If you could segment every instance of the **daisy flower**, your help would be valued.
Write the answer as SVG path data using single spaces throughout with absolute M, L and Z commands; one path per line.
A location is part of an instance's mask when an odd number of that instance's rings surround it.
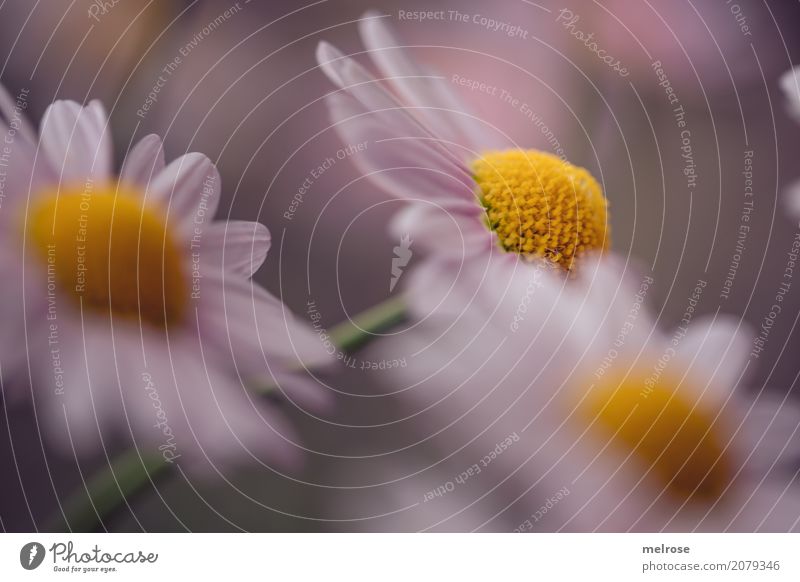
M 800 122 L 800 66 L 786 72 L 781 78 L 780 84 L 787 100 L 787 108 L 790 115 Z M 789 193 L 788 206 L 791 213 L 795 216 L 800 216 L 800 183 L 796 182 L 790 188 Z
M 489 521 L 473 524 L 474 529 L 504 528 L 520 531 L 730 531 L 787 531 L 800 529 L 800 486 L 797 482 L 800 412 L 794 404 L 763 393 L 754 399 L 745 393 L 752 341 L 737 321 L 723 317 L 695 318 L 690 308 L 677 328 L 668 334 L 659 330 L 643 305 L 652 280 L 647 276 L 635 281 L 616 260 L 585 258 L 588 265 L 567 282 L 544 269 L 535 277 L 532 270 L 510 271 L 495 263 L 467 273 L 435 312 L 420 283 L 445 286 L 429 264 L 411 275 L 421 280 L 410 285 L 409 302 L 418 322 L 413 331 L 384 343 L 376 357 L 407 355 L 408 365 L 394 375 L 394 384 L 415 409 L 406 422 L 416 422 L 421 441 L 437 441 L 445 458 L 465 449 L 481 467 L 487 486 L 464 508 L 466 512 L 493 492 L 487 472 L 501 481 L 508 500 Z M 686 299 L 689 306 L 702 294 L 702 282 Z
M 214 221 L 221 192 L 220 176 L 214 164 L 204 155 L 189 152 L 166 165 L 162 141 L 155 135 L 146 136 L 129 151 L 118 175 L 112 171 L 113 155 L 107 116 L 100 102 L 56 101 L 46 111 L 38 134 L 24 117 L 25 102 L 2 91 L 0 133 L 5 139 L 0 215 L 3 328 L 0 349 L 6 396 L 14 399 L 30 392 L 40 424 L 69 455 L 100 451 L 121 440 L 172 462 L 188 461 L 187 468 L 225 464 L 235 460 L 292 461 L 296 452 L 291 431 L 277 409 L 252 396 L 243 387 L 248 382 L 276 385 L 298 406 L 321 405 L 326 395 L 298 373 L 305 366 L 325 365 L 330 359 L 313 332 L 294 320 L 279 300 L 250 280 L 269 252 L 270 234 L 262 224 L 243 221 Z
M 788 109 L 791 115 L 800 121 L 800 67 L 796 67 L 783 74 L 780 81 L 780 85 L 786 96 L 788 103 Z
M 363 172 L 393 195 L 413 203 L 397 216 L 392 226 L 398 237 L 408 235 L 417 247 L 429 250 L 434 258 L 445 262 L 501 250 L 526 259 L 544 258 L 568 271 L 581 253 L 603 250 L 608 246 L 607 202 L 597 181 L 585 170 L 544 151 L 520 149 L 498 130 L 484 124 L 464 106 L 451 79 L 445 78 L 414 62 L 386 22 L 386 16 L 368 12 L 359 24 L 362 39 L 381 76 L 376 78 L 354 60 L 323 41 L 316 52 L 320 67 L 340 90 L 327 96 L 334 124 L 347 144 L 369 143 L 364 152 L 355 157 Z

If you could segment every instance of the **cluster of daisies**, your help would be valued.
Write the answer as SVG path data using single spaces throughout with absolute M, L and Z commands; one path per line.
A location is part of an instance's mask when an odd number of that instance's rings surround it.
M 473 511 L 472 528 L 523 531 L 703 531 L 784 531 L 800 529 L 800 409 L 790 401 L 762 391 L 756 399 L 746 392 L 752 337 L 740 320 L 719 315 L 698 319 L 674 331 L 662 332 L 642 305 L 649 278 L 632 274 L 630 265 L 611 251 L 606 199 L 594 178 L 586 171 L 548 153 L 520 148 L 497 129 L 468 111 L 447 79 L 414 62 L 381 15 L 370 13 L 360 23 L 361 37 L 378 76 L 324 42 L 318 49 L 318 63 L 339 90 L 327 96 L 334 123 L 346 142 L 376 144 L 356 159 L 364 173 L 409 205 L 394 219 L 395 236 L 408 235 L 428 254 L 407 281 L 406 296 L 414 322 L 412 330 L 376 347 L 379 352 L 408 355 L 413 364 L 399 370 L 393 381 L 417 411 L 437 417 L 436 430 L 451 434 L 446 453 L 467 448 L 477 460 L 514 434 L 514 443 L 493 460 L 507 503 L 499 507 L 479 498 L 454 513 Z M 791 73 L 782 81 L 795 110 L 800 111 L 799 78 Z M 447 516 L 438 525 L 447 528 Z
M 639 300 L 641 281 L 611 249 L 606 197 L 589 172 L 549 153 L 522 148 L 469 111 L 446 80 L 413 61 L 380 15 L 368 13 L 360 24 L 362 38 L 379 77 L 325 42 L 317 49 L 320 68 L 337 87 L 327 97 L 334 124 L 346 142 L 375 144 L 353 159 L 377 184 L 408 203 L 391 225 L 426 255 L 403 283 L 411 329 L 373 346 L 390 354 L 415 354 L 412 364 L 391 376 L 414 407 L 431 412 L 478 455 L 514 433 L 514 442 L 493 466 L 507 476 L 508 504 L 474 520 L 475 529 L 502 522 L 507 529 L 576 530 L 800 530 L 800 485 L 796 480 L 800 414 L 786 398 L 745 396 L 751 338 L 738 321 L 717 314 L 675 334 L 659 330 Z M 239 461 L 291 464 L 299 447 L 277 408 L 247 387 L 274 386 L 286 397 L 313 406 L 325 405 L 326 391 L 302 372 L 334 364 L 323 343 L 275 297 L 250 280 L 270 250 L 270 233 L 259 222 L 213 221 L 221 193 L 220 175 L 209 158 L 192 152 L 166 164 L 161 139 L 151 134 L 132 147 L 115 173 L 108 119 L 102 105 L 58 101 L 47 110 L 37 133 L 3 90 L 0 105 L 12 175 L 4 183 L 0 210 L 2 314 L 0 354 L 6 402 L 33 399 L 39 422 L 68 454 L 107 451 L 122 441 L 194 470 Z M 783 79 L 794 109 L 800 111 L 797 74 Z M 568 491 L 533 522 L 528 518 L 557 491 Z

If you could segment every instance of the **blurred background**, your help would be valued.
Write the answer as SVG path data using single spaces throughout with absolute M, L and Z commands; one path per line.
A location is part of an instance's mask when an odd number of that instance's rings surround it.
M 401 205 L 362 178 L 349 161 L 338 161 L 308 188 L 302 186 L 312 171 L 342 148 L 321 98 L 333 88 L 315 64 L 316 43 L 325 38 L 348 54 L 364 51 L 355 24 L 368 8 L 389 14 L 414 57 L 443 72 L 499 86 L 530 107 L 527 114 L 492 95 L 457 87 L 479 115 L 508 133 L 520 146 L 563 151 L 568 160 L 592 170 L 610 199 L 614 248 L 656 281 L 646 299 L 664 327 L 676 325 L 698 280 L 708 282 L 697 311 L 732 313 L 758 328 L 769 311 L 782 278 L 788 250 L 800 227 L 785 211 L 784 187 L 800 177 L 800 129 L 786 114 L 778 77 L 800 60 L 800 2 L 741 0 L 595 0 L 399 1 L 179 0 L 6 0 L 0 4 L 0 79 L 13 94 L 29 89 L 30 115 L 37 122 L 53 99 L 102 100 L 110 113 L 120 159 L 130 143 L 153 131 L 165 136 L 168 160 L 188 151 L 201 151 L 216 161 L 223 175 L 222 216 L 261 221 L 273 232 L 273 250 L 256 278 L 306 320 L 308 300 L 314 302 L 328 328 L 389 297 L 394 241 L 385 226 Z M 139 494 L 102 525 L 111 531 L 358 531 L 423 529 L 453 515 L 440 529 L 463 529 L 459 512 L 471 499 L 452 498 L 439 516 L 417 504 L 424 492 L 440 483 L 443 455 L 432 439 L 420 439 L 401 398 L 385 395 L 385 370 L 361 370 L 357 353 L 354 366 L 324 379 L 336 394 L 336 409 L 326 418 L 285 405 L 309 452 L 301 473 L 285 474 L 259 467 L 200 482 L 171 474 Z M 49 450 L 38 434 L 33 407 L 4 406 L 0 421 L 0 527 L 9 531 L 34 531 L 56 512 L 60 501 L 81 487 L 82 479 L 103 465 L 102 459 L 66 459 Z M 800 331 L 795 330 L 800 291 L 792 289 L 770 335 L 755 372 L 752 389 L 794 390 L 800 367 Z M 520 27 L 514 36 L 458 19 L 417 21 L 400 18 L 401 12 L 455 10 Z M 557 19 L 563 8 L 580 17 L 579 25 L 625 67 L 624 77 L 602 62 Z M 752 151 L 754 203 L 746 235 L 742 235 L 746 157 Z M 691 160 L 684 156 L 674 107 L 682 106 L 691 139 Z M 678 101 L 671 105 L 653 64 L 660 61 Z

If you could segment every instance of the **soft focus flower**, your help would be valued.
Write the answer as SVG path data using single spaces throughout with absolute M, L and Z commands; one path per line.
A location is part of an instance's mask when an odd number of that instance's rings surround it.
M 780 83 L 788 101 L 788 107 L 790 114 L 800 121 L 800 67 L 797 67 L 785 73 L 781 78 Z
M 456 259 L 503 250 L 528 259 L 542 258 L 570 270 L 577 255 L 605 249 L 608 243 L 607 202 L 598 184 L 586 170 L 572 165 L 554 154 L 519 148 L 500 132 L 469 113 L 456 92 L 452 82 L 411 61 L 385 22 L 385 16 L 369 13 L 360 22 L 361 35 L 371 57 L 383 78 L 375 78 L 353 60 L 323 41 L 318 48 L 318 62 L 329 78 L 342 90 L 327 96 L 335 125 L 348 144 L 366 143 L 370 145 L 357 159 L 364 173 L 397 197 L 416 202 L 396 218 L 393 226 L 396 236 L 409 235 L 416 245 L 429 251 L 438 259 Z M 387 82 L 391 92 L 381 85 Z
M 800 66 L 786 72 L 781 78 L 780 83 L 787 100 L 787 108 L 790 114 L 800 123 Z M 790 187 L 788 205 L 789 211 L 796 216 L 800 216 L 800 183 L 795 183 Z
M 419 439 L 438 441 L 443 456 L 467 448 L 466 465 L 477 463 L 487 484 L 489 471 L 513 492 L 494 518 L 474 528 L 497 529 L 498 523 L 517 531 L 672 530 L 788 531 L 800 529 L 800 492 L 796 478 L 800 411 L 791 404 L 761 394 L 754 400 L 742 391 L 749 362 L 750 340 L 737 321 L 720 316 L 697 320 L 689 307 L 679 326 L 669 336 L 658 330 L 642 304 L 653 279 L 633 280 L 616 260 L 587 260 L 570 281 L 555 276 L 547 270 L 530 268 L 510 270 L 496 262 L 468 263 L 458 286 L 451 286 L 431 262 L 411 275 L 421 280 L 409 286 L 409 301 L 416 315 L 413 331 L 384 342 L 373 357 L 408 357 L 408 367 L 395 372 L 393 386 L 415 405 L 416 415 L 429 418 L 418 430 Z
M 23 115 L 24 96 L 13 99 L 3 92 L 0 104 L 5 121 L 0 128 L 6 140 L 0 218 L 3 328 L 0 349 L 7 394 L 20 397 L 29 378 L 31 395 L 44 426 L 70 454 L 97 451 L 122 438 L 169 461 L 181 458 L 218 464 L 249 457 L 292 459 L 291 433 L 275 409 L 255 400 L 243 388 L 249 382 L 279 386 L 291 401 L 318 405 L 325 395 L 298 375 L 304 365 L 321 366 L 329 358 L 312 332 L 296 322 L 277 299 L 249 280 L 265 259 L 271 238 L 263 224 L 241 221 L 214 222 L 222 184 L 214 163 L 200 153 L 185 154 L 166 166 L 161 139 L 151 134 L 130 149 L 118 177 L 112 171 L 112 148 L 106 112 L 97 100 L 85 107 L 70 101 L 55 101 L 45 113 L 38 136 Z

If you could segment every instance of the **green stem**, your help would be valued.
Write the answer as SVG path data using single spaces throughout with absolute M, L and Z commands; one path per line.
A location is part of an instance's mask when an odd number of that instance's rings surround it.
M 62 507 L 63 512 L 50 522 L 44 529 L 51 532 L 67 531 L 86 532 L 95 530 L 101 521 L 126 499 L 140 491 L 169 466 L 162 456 L 142 456 L 137 449 L 129 449 L 117 458 L 109 465 L 103 468 L 87 481 L 84 489 L 74 493 L 66 500 Z
M 102 520 L 120 506 L 126 499 L 142 490 L 157 477 L 166 475 L 169 464 L 160 456 L 141 456 L 138 450 L 130 449 L 122 454 L 109 465 L 103 468 L 86 483 L 86 488 L 70 496 L 63 505 L 63 513 L 51 520 L 45 528 L 48 532 L 68 531 L 83 532 L 94 531 Z M 330 329 L 330 335 L 333 342 L 342 352 L 354 352 L 365 345 L 380 333 L 402 322 L 406 316 L 405 302 L 400 296 L 385 301 Z
M 355 351 L 367 343 L 378 334 L 402 322 L 406 316 L 406 304 L 402 297 L 398 296 L 387 300 L 361 313 L 351 320 L 339 324 L 330 330 L 331 339 L 338 348 L 345 352 Z

